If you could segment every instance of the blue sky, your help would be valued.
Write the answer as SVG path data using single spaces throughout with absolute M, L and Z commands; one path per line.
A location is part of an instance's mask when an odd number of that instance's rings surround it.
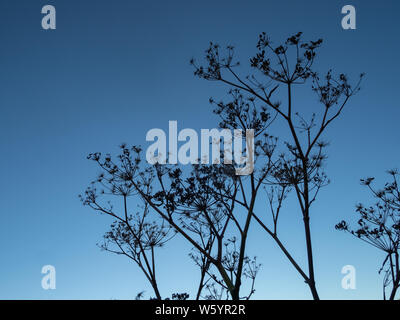
M 265 30 L 277 42 L 301 30 L 308 39 L 325 38 L 317 64 L 322 71 L 330 68 L 353 76 L 366 71 L 362 90 L 351 102 L 341 118 L 327 132 L 326 138 L 329 142 L 327 172 L 333 183 L 322 191 L 312 213 L 312 219 L 317 281 L 321 299 L 381 299 L 381 279 L 377 274 L 382 256 L 375 249 L 334 230 L 334 225 L 342 219 L 354 216 L 354 205 L 360 201 L 368 202 L 370 194 L 359 185 L 359 178 L 374 175 L 383 183 L 385 170 L 400 165 L 398 125 L 400 114 L 398 103 L 398 14 L 400 7 L 399 1 L 301 1 L 293 0 L 271 1 L 122 1 L 58 1 L 6 0 L 0 2 L 0 88 L 0 145 L 1 149 L 0 210 L 0 299 L 130 299 L 143 290 L 150 294 L 151 290 L 137 267 L 127 259 L 102 252 L 95 246 L 112 221 L 82 206 L 77 196 L 99 171 L 85 157 L 93 151 L 116 152 L 120 142 L 146 145 L 145 133 L 152 128 L 168 128 L 168 120 L 177 120 L 180 128 L 212 128 L 218 124 L 207 101 L 209 97 L 225 97 L 226 87 L 194 78 L 189 62 L 191 56 L 200 57 L 210 41 L 235 45 L 243 64 L 254 52 L 258 34 Z M 257 255 L 263 264 L 254 298 L 277 299 L 310 299 L 306 285 L 272 242 L 255 226 L 251 231 L 249 253 Z M 195 268 L 187 256 L 191 248 L 178 239 L 159 252 L 161 292 L 164 296 L 193 289 Z M 283 236 L 296 257 L 303 263 L 305 252 L 298 213 L 294 207 L 288 207 Z M 41 29 L 41 7 L 46 4 L 53 4 L 57 11 L 57 30 Z M 357 30 L 341 29 L 341 7 L 347 4 L 353 4 L 357 11 Z M 41 289 L 41 267 L 48 264 L 55 265 L 57 274 L 57 290 Z M 341 289 L 341 268 L 349 263 L 357 269 L 357 290 Z

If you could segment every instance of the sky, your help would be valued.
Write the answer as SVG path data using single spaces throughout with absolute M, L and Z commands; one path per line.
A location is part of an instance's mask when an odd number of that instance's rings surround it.
M 152 291 L 137 266 L 126 258 L 103 252 L 96 246 L 112 221 L 109 217 L 98 215 L 80 203 L 78 196 L 100 171 L 85 157 L 91 152 L 115 153 L 120 142 L 146 145 L 145 134 L 152 128 L 168 128 L 168 120 L 178 120 L 178 128 L 214 128 L 218 123 L 208 103 L 209 97 L 226 98 L 227 87 L 195 78 L 189 60 L 193 57 L 201 58 L 210 41 L 234 45 L 243 64 L 255 53 L 258 34 L 265 30 L 277 43 L 302 30 L 306 39 L 324 38 L 324 44 L 317 62 L 318 69 L 346 73 L 354 77 L 363 72 L 367 73 L 360 93 L 353 99 L 341 118 L 329 128 L 325 137 L 330 142 L 326 171 L 332 182 L 321 193 L 312 211 L 312 229 L 317 285 L 322 299 L 380 299 L 382 278 L 378 273 L 383 255 L 375 249 L 333 228 L 338 221 L 355 217 L 354 209 L 356 202 L 371 202 L 370 194 L 358 183 L 361 177 L 376 176 L 379 183 L 385 182 L 385 170 L 400 166 L 398 123 L 400 112 L 398 101 L 399 48 L 398 23 L 399 2 L 392 0 L 379 1 L 271 0 L 165 1 L 92 0 L 76 1 L 2 0 L 0 4 L 0 151 L 0 253 L 0 299 L 132 299 L 143 289 L 149 297 Z M 257 255 L 262 264 L 254 299 L 311 299 L 311 294 L 304 282 L 270 239 L 255 225 L 250 231 L 249 254 Z M 159 253 L 159 274 L 161 295 L 168 296 L 174 292 L 194 291 L 196 268 L 187 256 L 191 247 L 178 237 Z M 282 236 L 301 264 L 305 267 L 305 250 L 298 208 L 288 206 Z M 343 30 L 341 8 L 350 3 L 356 8 L 357 30 Z M 51 3 L 56 9 L 56 30 L 43 30 L 41 7 Z M 345 290 L 341 287 L 342 269 L 346 264 L 356 267 L 356 290 Z M 41 285 L 43 265 L 53 265 L 56 269 L 56 290 L 44 290 Z M 310 95 L 299 98 L 316 99 Z

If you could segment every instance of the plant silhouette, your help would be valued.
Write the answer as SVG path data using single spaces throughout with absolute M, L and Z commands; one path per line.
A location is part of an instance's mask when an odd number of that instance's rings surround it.
M 145 163 L 141 147 L 122 145 L 120 154 L 115 157 L 94 152 L 87 157 L 98 165 L 102 172 L 81 198 L 85 205 L 117 219 L 106 236 L 106 246 L 102 247 L 109 251 L 107 244 L 117 245 L 119 254 L 126 245 L 144 259 L 144 264 L 129 251 L 152 285 L 157 297 L 161 298 L 156 289 L 154 258 L 154 248 L 163 244 L 175 233 L 192 245 L 191 257 L 200 270 L 200 278 L 196 299 L 249 299 L 255 293 L 255 280 L 261 266 L 255 257 L 249 256 L 248 238 L 251 227 L 255 224 L 261 227 L 279 248 L 307 284 L 314 299 L 319 299 L 315 277 L 310 221 L 312 205 L 316 200 L 321 188 L 328 184 L 329 180 L 323 169 L 326 158 L 324 151 L 327 145 L 322 139 L 326 130 L 341 114 L 351 98 L 358 92 L 363 73 L 355 85 L 351 85 L 345 74 L 339 74 L 336 78 L 331 70 L 321 76 L 313 69 L 315 58 L 323 40 L 303 41 L 301 31 L 287 39 L 283 44 L 275 46 L 265 33 L 260 34 L 256 47 L 256 53 L 250 60 L 249 66 L 255 73 L 244 78 L 239 75 L 240 64 L 235 60 L 233 46 L 228 46 L 224 51 L 219 45 L 211 43 L 205 54 L 205 65 L 199 64 L 193 58 L 191 62 L 196 76 L 203 79 L 223 83 L 229 87 L 227 101 L 210 99 L 214 112 L 220 119 L 219 128 L 232 129 L 254 129 L 254 171 L 246 176 L 235 175 L 235 166 L 223 163 L 208 165 L 194 164 L 190 167 Z M 299 264 L 298 259 L 290 252 L 280 236 L 279 222 L 284 212 L 284 201 L 292 195 L 298 203 L 298 216 L 304 231 L 307 256 L 307 271 Z M 318 107 L 315 113 L 309 108 L 299 108 L 300 102 L 295 104 L 294 90 L 298 87 L 305 88 L 315 95 Z M 121 196 L 123 202 L 122 217 L 117 215 L 111 207 L 102 205 L 99 200 L 108 194 Z M 131 215 L 126 206 L 127 198 L 136 199 L 143 207 L 138 216 Z M 282 139 L 272 134 L 275 124 L 286 129 Z M 154 223 L 143 222 L 150 216 L 155 217 Z M 148 251 L 152 258 L 145 258 Z M 225 155 L 221 152 L 222 161 Z
M 394 300 L 400 284 L 399 248 L 400 246 L 400 191 L 398 183 L 400 175 L 397 170 L 390 170 L 388 173 L 391 180 L 385 184 L 383 188 L 377 189 L 372 186 L 374 178 L 361 179 L 361 183 L 369 189 L 376 201 L 374 205 L 366 207 L 361 203 L 356 206 L 356 212 L 359 217 L 357 229 L 351 229 L 346 221 L 343 220 L 335 226 L 337 230 L 341 230 L 347 232 L 361 240 L 384 252 L 385 256 L 379 274 L 384 270 L 383 291 L 383 298 L 387 300 L 386 289 L 390 288 L 389 300 Z

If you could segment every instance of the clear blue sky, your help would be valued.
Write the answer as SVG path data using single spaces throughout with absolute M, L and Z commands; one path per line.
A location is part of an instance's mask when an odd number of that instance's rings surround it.
M 169 120 L 177 120 L 180 128 L 213 128 L 217 123 L 208 104 L 209 96 L 224 97 L 225 88 L 193 77 L 188 61 L 193 56 L 200 57 L 210 41 L 235 45 L 244 64 L 253 52 L 258 34 L 265 30 L 277 42 L 298 31 L 303 31 L 306 38 L 324 38 L 325 42 L 318 61 L 321 70 L 330 69 L 355 75 L 363 71 L 367 74 L 362 90 L 352 101 L 342 118 L 329 129 L 326 138 L 330 142 L 327 172 L 333 183 L 322 191 L 312 213 L 312 219 L 317 281 L 321 299 L 381 299 L 381 277 L 377 274 L 382 257 L 378 251 L 333 229 L 338 220 L 354 216 L 354 205 L 359 201 L 368 202 L 370 194 L 359 185 L 359 178 L 375 175 L 383 182 L 385 169 L 400 166 L 398 82 L 399 68 L 398 16 L 400 7 L 399 1 L 330 1 L 324 0 L 238 1 L 234 0 L 202 1 L 108 1 L 2 0 L 0 4 L 0 111 L 0 200 L 0 299 L 131 299 L 141 290 L 152 292 L 138 268 L 127 259 L 100 251 L 96 245 L 112 221 L 82 206 L 77 197 L 99 171 L 86 158 L 87 153 L 95 151 L 114 152 L 120 142 L 145 145 L 145 133 L 153 127 L 167 128 Z M 310 294 L 305 284 L 274 244 L 256 227 L 251 232 L 249 254 L 257 254 L 262 264 L 255 298 L 310 299 Z M 164 296 L 193 289 L 196 269 L 187 257 L 190 247 L 178 240 L 160 252 L 160 288 Z M 303 234 L 295 207 L 288 207 L 283 236 L 294 255 L 304 262 Z M 57 12 L 57 29 L 49 32 L 41 29 L 41 7 L 46 4 L 55 5 Z M 341 7 L 352 3 L 357 9 L 357 31 L 341 29 Z M 47 264 L 55 265 L 57 273 L 57 290 L 41 289 L 41 267 Z M 341 268 L 349 263 L 357 269 L 357 290 L 341 289 Z

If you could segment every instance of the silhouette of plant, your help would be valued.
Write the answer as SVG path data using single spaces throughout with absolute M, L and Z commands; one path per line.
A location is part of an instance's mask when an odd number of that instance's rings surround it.
M 207 300 L 220 300 L 224 298 L 229 299 L 230 291 L 222 279 L 220 278 L 209 268 L 204 268 L 205 274 L 208 278 L 204 280 L 202 289 L 206 288 L 208 293 L 203 298 Z M 240 255 L 237 249 L 237 241 L 236 237 L 229 239 L 224 243 L 225 253 L 222 259 L 222 263 L 232 282 L 234 281 L 237 276 Z M 257 263 L 257 258 L 253 257 L 252 259 L 247 256 L 243 257 L 243 277 L 250 280 L 250 288 L 249 293 L 245 296 L 239 298 L 249 300 L 255 291 L 255 281 L 260 268 L 261 264 Z M 194 260 L 197 265 L 201 267 L 205 256 L 197 255 L 191 252 L 190 257 Z
M 173 294 L 172 295 L 172 300 L 187 300 L 189 298 L 189 294 L 187 293 L 175 293 Z
M 100 248 L 106 251 L 120 255 L 124 255 L 134 261 L 142 271 L 151 285 L 157 298 L 161 299 L 156 276 L 156 268 L 155 249 L 162 246 L 171 239 L 174 234 L 171 230 L 170 226 L 156 216 L 150 221 L 149 206 L 145 203 L 140 212 L 133 214 L 129 214 L 128 198 L 132 196 L 134 191 L 131 185 L 124 179 L 112 178 L 102 173 L 98 177 L 87 189 L 84 195 L 80 195 L 80 199 L 84 204 L 101 213 L 106 214 L 116 219 L 110 226 L 110 230 L 104 236 L 103 243 L 99 244 Z M 107 196 L 120 196 L 122 203 L 120 215 L 111 202 L 102 203 L 102 198 Z M 101 186 L 101 191 L 98 193 L 97 186 Z M 135 298 L 139 298 L 144 294 L 142 292 Z
M 125 202 L 128 195 L 135 195 L 145 202 L 146 214 L 150 208 L 156 214 L 176 232 L 180 234 L 193 245 L 200 257 L 197 261 L 202 273 L 197 299 L 201 297 L 201 289 L 205 287 L 206 276 L 211 274 L 209 269 L 212 264 L 221 276 L 223 284 L 233 299 L 238 299 L 243 276 L 247 277 L 248 273 L 246 268 L 249 264 L 245 252 L 246 240 L 250 223 L 251 209 L 247 210 L 247 219 L 242 223 L 236 216 L 242 212 L 236 212 L 235 203 L 240 186 L 240 182 L 235 174 L 235 168 L 231 165 L 194 165 L 189 173 L 185 174 L 181 169 L 175 166 L 163 165 L 150 165 L 141 161 L 141 149 L 135 146 L 130 148 L 122 144 L 120 154 L 117 158 L 117 162 L 113 161 L 110 155 L 102 157 L 100 153 L 89 154 L 88 158 L 96 162 L 103 171 L 100 177 L 95 183 L 106 185 L 112 194 L 121 194 Z M 239 234 L 240 241 L 234 273 L 229 265 L 226 257 L 227 249 L 223 244 L 228 232 L 231 236 L 236 230 Z M 93 185 L 87 189 L 82 199 L 85 204 L 100 212 L 116 217 L 111 208 L 106 208 L 98 203 L 98 190 Z M 258 182 L 257 186 L 253 186 L 252 207 L 255 200 L 256 190 L 262 185 Z M 254 292 L 254 283 L 256 272 L 252 272 L 252 292 Z M 156 240 L 159 235 L 166 236 L 156 228 Z M 266 166 L 264 176 L 272 167 Z M 111 232 L 113 241 L 115 232 Z
M 144 163 L 140 147 L 122 145 L 120 155 L 114 160 L 110 155 L 90 154 L 88 158 L 98 164 L 103 173 L 101 180 L 111 184 L 111 193 L 130 194 L 144 203 L 146 208 L 163 221 L 166 227 L 177 233 L 194 247 L 190 255 L 200 270 L 200 280 L 196 298 L 216 299 L 229 298 L 236 300 L 250 298 L 255 290 L 255 279 L 260 267 L 256 259 L 250 259 L 247 253 L 248 235 L 254 219 L 275 242 L 308 285 L 314 299 L 319 299 L 315 281 L 310 224 L 310 209 L 322 187 L 330 182 L 322 169 L 326 158 L 324 151 L 327 145 L 321 138 L 327 128 L 342 112 L 349 99 L 359 90 L 360 81 L 352 87 L 344 74 L 334 77 L 331 70 L 322 78 L 312 69 L 317 49 L 323 40 L 303 42 L 299 33 L 289 38 L 283 45 L 274 46 L 265 33 L 261 33 L 257 45 L 257 53 L 250 61 L 250 65 L 266 80 L 260 81 L 256 75 L 241 78 L 235 70 L 239 65 L 234 59 L 234 47 L 228 46 L 224 55 L 218 45 L 211 43 L 206 52 L 206 66 L 197 65 L 195 60 L 190 61 L 195 69 L 195 75 L 203 79 L 221 82 L 229 86 L 228 101 L 210 99 L 214 112 L 220 119 L 220 128 L 254 130 L 254 150 L 245 141 L 246 151 L 254 151 L 254 169 L 248 176 L 237 175 L 233 164 L 223 164 L 224 155 L 221 151 L 221 164 L 205 165 L 193 165 L 189 171 L 178 166 Z M 305 234 L 305 243 L 307 251 L 308 273 L 304 271 L 279 237 L 279 219 L 282 215 L 284 201 L 291 193 L 297 198 Z M 293 91 L 296 86 L 309 84 L 322 108 L 310 114 L 296 110 L 293 101 Z M 98 208 L 96 188 L 91 187 L 86 194 L 83 202 L 100 211 L 111 215 L 112 210 Z M 289 139 L 283 142 L 269 132 L 276 121 L 284 121 Z M 243 280 L 249 280 L 250 290 L 247 295 L 240 294 Z M 272 221 L 268 224 L 262 215 L 266 212 L 272 215 Z M 286 108 L 277 96 L 282 93 L 286 99 Z M 262 200 L 265 210 L 255 204 Z M 203 289 L 207 290 L 207 295 L 202 295 Z
M 320 77 L 313 69 L 317 50 L 322 43 L 322 39 L 307 42 L 302 40 L 302 33 L 300 32 L 288 38 L 284 44 L 275 46 L 266 33 L 260 34 L 257 45 L 257 53 L 250 60 L 250 66 L 259 73 L 243 77 L 236 70 L 241 64 L 235 60 L 233 46 L 228 46 L 225 51 L 217 44 L 211 42 L 209 47 L 205 52 L 205 65 L 198 64 L 194 58 L 190 61 L 195 70 L 194 74 L 202 79 L 224 83 L 231 88 L 229 92 L 234 98 L 233 102 L 215 102 L 214 98 L 209 101 L 216 106 L 214 112 L 222 118 L 221 127 L 237 128 L 246 127 L 248 119 L 253 119 L 251 107 L 262 117 L 260 122 L 252 121 L 252 125 L 257 128 L 265 139 L 263 144 L 260 139 L 256 141 L 258 148 L 258 155 L 267 155 L 267 159 L 272 165 L 267 175 L 259 179 L 266 189 L 273 218 L 273 225 L 269 226 L 251 209 L 252 216 L 274 240 L 308 285 L 315 300 L 319 298 L 316 287 L 310 225 L 310 209 L 318 194 L 319 190 L 329 182 L 326 175 L 322 170 L 323 163 L 325 159 L 324 150 L 327 144 L 321 140 L 323 134 L 331 123 L 338 118 L 351 97 L 358 91 L 363 73 L 355 86 L 351 86 L 345 74 L 334 77 L 332 71 L 328 71 L 324 77 Z M 277 232 L 278 218 L 281 211 L 283 201 L 290 191 L 294 191 L 298 201 L 305 232 L 308 267 L 308 274 L 304 272 L 279 238 Z M 285 141 L 283 151 L 276 160 L 272 160 L 272 153 L 276 146 L 276 139 L 261 129 L 268 127 L 262 121 L 272 113 L 286 124 L 291 141 Z M 316 94 L 317 99 L 322 106 L 319 111 L 306 115 L 299 111 L 295 111 L 296 107 L 293 101 L 293 91 L 296 86 L 311 83 L 310 89 Z M 280 92 L 286 97 L 286 107 L 282 107 L 282 101 L 274 97 Z M 236 202 L 246 208 L 250 208 L 246 203 Z
M 386 289 L 391 286 L 389 300 L 394 300 L 400 284 L 399 248 L 400 246 L 400 191 L 398 183 L 399 179 L 399 174 L 397 170 L 391 170 L 387 172 L 391 176 L 391 181 L 385 184 L 382 189 L 376 189 L 372 187 L 373 178 L 360 179 L 363 186 L 367 186 L 372 193 L 373 197 L 378 201 L 374 205 L 366 207 L 362 204 L 357 204 L 356 211 L 359 216 L 358 224 L 358 228 L 354 229 L 350 229 L 346 221 L 342 221 L 335 226 L 337 230 L 345 231 L 384 252 L 386 255 L 379 272 L 384 271 L 385 273 L 383 283 L 383 296 L 386 301 Z

